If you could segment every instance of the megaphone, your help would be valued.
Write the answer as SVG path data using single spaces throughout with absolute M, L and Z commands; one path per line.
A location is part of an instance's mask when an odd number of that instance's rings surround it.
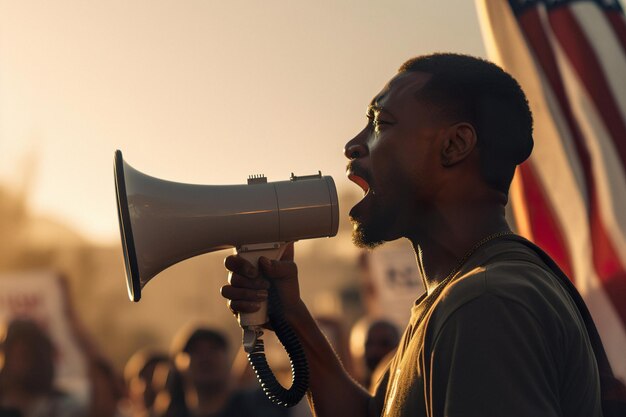
M 201 254 L 234 247 L 237 253 L 256 264 L 260 256 L 276 259 L 281 256 L 286 244 L 297 240 L 336 236 L 339 220 L 337 191 L 332 177 L 320 175 L 294 176 L 285 181 L 269 182 L 264 176 L 256 175 L 248 178 L 247 184 L 229 185 L 194 185 L 163 180 L 142 173 L 124 161 L 122 151 L 116 150 L 114 165 L 119 224 L 124 257 L 128 294 L 131 301 L 139 301 L 143 287 L 160 272 L 178 262 Z M 244 331 L 243 344 L 260 379 L 263 373 L 266 394 L 274 401 L 289 406 L 298 402 L 308 387 L 308 371 L 304 379 L 298 380 L 295 375 L 291 390 L 284 390 L 271 374 L 262 354 L 261 327 L 267 320 L 267 302 L 256 314 L 240 314 L 239 321 Z M 293 339 L 295 334 L 281 323 L 271 323 L 290 357 L 300 360 L 305 357 L 301 347 L 290 353 L 285 341 Z

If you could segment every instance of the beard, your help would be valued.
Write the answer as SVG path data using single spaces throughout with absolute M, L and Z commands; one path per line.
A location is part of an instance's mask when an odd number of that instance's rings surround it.
M 360 248 L 367 249 L 373 249 L 379 246 L 385 242 L 382 238 L 377 238 L 377 233 L 356 220 L 352 219 L 351 220 L 353 224 L 352 241 L 354 245 Z
M 393 217 L 389 215 L 388 211 L 380 203 L 376 197 L 374 192 L 367 196 L 363 200 L 353 207 L 350 213 L 350 220 L 353 225 L 352 240 L 354 245 L 360 248 L 367 249 L 374 249 L 389 240 L 388 235 L 392 225 L 390 224 Z

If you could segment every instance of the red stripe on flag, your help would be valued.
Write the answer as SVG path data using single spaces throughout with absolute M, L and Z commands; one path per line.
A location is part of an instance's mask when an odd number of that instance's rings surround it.
M 623 166 L 626 166 L 626 124 L 616 102 L 603 70 L 599 63 L 598 57 L 576 18 L 568 7 L 560 7 L 550 11 L 548 15 L 552 30 L 590 96 L 613 140 L 613 144 L 619 155 Z
M 624 324 L 626 324 L 626 275 L 620 262 L 600 216 L 599 205 L 590 156 L 579 127 L 573 115 L 554 54 L 549 39 L 542 26 L 538 11 L 535 7 L 518 16 L 519 24 L 543 71 L 557 99 L 562 113 L 567 123 L 583 171 L 585 184 L 589 200 L 589 223 L 592 242 L 591 246 L 593 263 L 606 292 Z
M 533 237 L 536 243 L 544 249 L 555 261 L 574 283 L 575 282 L 570 257 L 566 247 L 561 228 L 553 211 L 547 199 L 545 190 L 539 181 L 530 163 L 526 162 L 519 166 L 517 171 L 521 178 L 522 189 Z

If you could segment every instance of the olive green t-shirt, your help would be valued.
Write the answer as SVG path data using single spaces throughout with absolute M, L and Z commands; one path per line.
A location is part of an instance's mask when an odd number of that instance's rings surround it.
M 395 355 L 377 388 L 372 405 L 372 414 L 387 417 L 501 417 L 530 416 L 601 417 L 600 390 L 597 366 L 586 330 L 577 308 L 556 277 L 547 269 L 526 260 L 516 259 L 516 253 L 529 254 L 541 262 L 533 252 L 522 244 L 510 241 L 492 241 L 471 256 L 456 279 L 434 300 L 422 295 L 412 310 L 412 316 Z M 429 301 L 435 302 L 428 310 Z

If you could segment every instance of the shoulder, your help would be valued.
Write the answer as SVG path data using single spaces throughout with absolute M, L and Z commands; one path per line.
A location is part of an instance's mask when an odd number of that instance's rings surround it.
M 452 321 L 457 325 L 476 320 L 487 326 L 496 322 L 500 325 L 518 326 L 523 325 L 528 326 L 527 330 L 545 335 L 561 346 L 573 334 L 580 336 L 584 328 L 577 309 L 566 291 L 552 273 L 536 264 L 522 260 L 507 259 L 479 266 L 463 275 L 445 289 L 438 299 L 430 316 L 428 325 L 430 334 L 435 337 Z
M 477 412 L 471 415 L 506 415 L 499 406 L 507 407 L 515 402 L 524 406 L 515 411 L 520 415 L 541 415 L 537 410 L 564 410 L 562 415 L 598 415 L 600 391 L 596 361 L 580 313 L 558 278 L 550 271 L 532 261 L 518 260 L 511 257 L 501 261 L 484 263 L 465 274 L 443 291 L 427 318 L 422 354 L 424 366 L 432 381 L 430 394 L 434 403 L 465 410 L 495 407 L 499 412 Z M 474 376 L 479 375 L 479 381 Z

